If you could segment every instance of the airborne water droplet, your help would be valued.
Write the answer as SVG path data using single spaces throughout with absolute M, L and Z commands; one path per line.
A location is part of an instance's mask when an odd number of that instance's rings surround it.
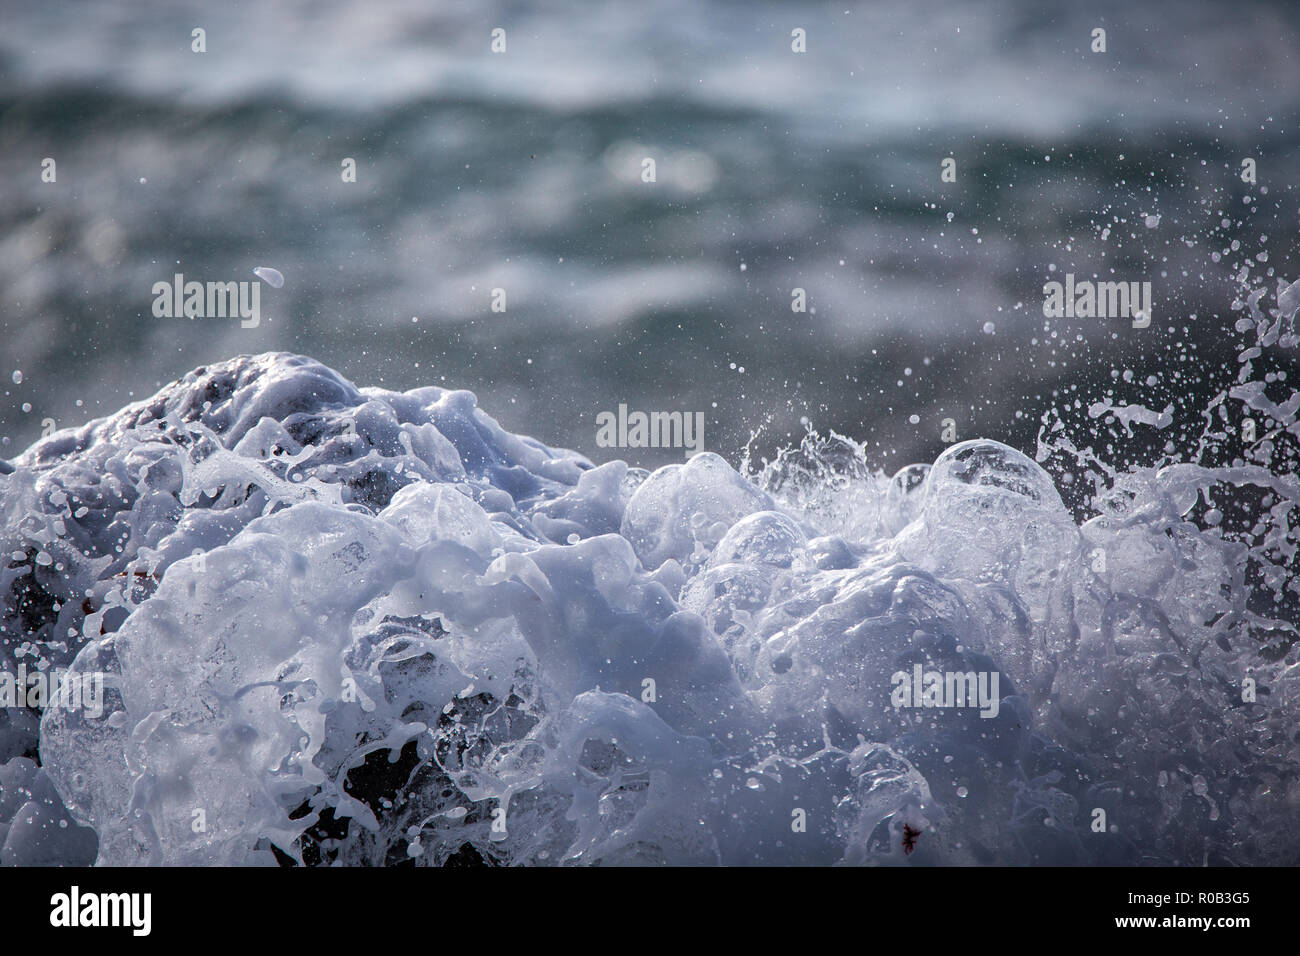
M 253 271 L 259 278 L 265 281 L 272 287 L 278 289 L 282 287 L 284 283 L 284 277 L 278 270 L 268 267 L 257 267 Z

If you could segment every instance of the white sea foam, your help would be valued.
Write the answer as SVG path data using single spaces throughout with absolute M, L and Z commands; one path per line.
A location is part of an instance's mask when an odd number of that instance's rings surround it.
M 312 359 L 274 352 L 203 368 L 114 415 L 39 441 L 0 476 L 1 662 L 106 674 L 103 714 L 56 710 L 5 712 L 0 729 L 0 862 L 89 862 L 95 841 L 67 816 L 95 830 L 100 864 L 247 864 L 271 861 L 271 847 L 301 862 L 712 863 L 991 863 L 1286 862 L 1298 851 L 1296 623 L 1278 609 L 1294 590 L 1296 479 L 1255 465 L 1216 469 L 1190 463 L 1117 474 L 1081 527 L 1041 464 L 994 440 L 966 441 L 891 478 L 871 471 L 859 445 L 815 436 L 752 475 L 709 453 L 649 474 L 619 461 L 602 465 L 502 429 L 465 390 L 358 388 Z M 998 676 L 997 707 L 893 707 L 891 675 L 914 670 Z M 1244 543 L 1190 517 L 1197 502 L 1227 488 L 1264 489 L 1258 544 Z M 913 851 L 903 848 L 903 825 L 921 833 Z

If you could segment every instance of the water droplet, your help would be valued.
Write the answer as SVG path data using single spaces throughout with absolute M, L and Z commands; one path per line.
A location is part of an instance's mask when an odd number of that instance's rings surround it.
M 14 370 L 12 374 L 12 381 L 16 384 L 20 384 L 23 380 L 23 372 L 20 370 Z
M 277 289 L 282 287 L 284 283 L 284 277 L 278 270 L 268 267 L 257 267 L 253 271 L 259 278 L 265 281 L 272 287 Z

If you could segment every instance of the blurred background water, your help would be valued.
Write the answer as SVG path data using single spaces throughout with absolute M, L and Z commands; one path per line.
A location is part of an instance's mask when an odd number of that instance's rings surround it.
M 803 419 L 866 441 L 870 461 L 888 469 L 940 453 L 944 418 L 962 439 L 984 434 L 1030 450 L 1044 410 L 1086 406 L 1107 388 L 1157 409 L 1182 396 L 1212 392 L 1234 364 L 1233 299 L 1243 284 L 1297 277 L 1300 54 L 1293 4 L 1210 1 L 1049 5 L 1033 0 L 874 4 L 655 0 L 651 3 L 370 0 L 0 2 L 0 439 L 9 458 L 37 437 L 46 418 L 64 427 L 107 413 L 200 365 L 239 353 L 281 349 L 311 354 L 361 385 L 468 387 L 504 426 L 589 455 L 651 465 L 681 459 L 681 452 L 596 448 L 596 414 L 618 408 L 706 412 L 705 445 L 735 461 L 756 428 L 758 452 L 798 439 Z M 230 319 L 154 318 L 152 285 L 179 273 L 200 281 L 252 280 L 257 265 L 281 270 L 284 288 L 263 287 L 259 328 Z M 1042 284 L 1065 274 L 1154 283 L 1155 322 L 1143 331 L 1120 319 L 1044 320 Z M 1258 185 L 1240 180 L 1242 158 L 1257 159 Z M 41 182 L 42 158 L 57 160 L 57 182 Z M 806 289 L 808 312 L 791 311 L 792 288 Z M 1107 52 L 1090 51 L 1093 28 L 1106 29 Z M 506 289 L 507 311 L 491 311 L 491 289 Z M 657 182 L 641 181 L 642 158 L 655 158 Z M 1159 441 L 1201 425 L 1190 413 Z M 956 182 L 940 181 L 943 158 L 956 159 Z M 206 53 L 191 52 L 192 29 L 206 30 Z M 806 30 L 807 53 L 791 51 L 793 29 Z M 506 30 L 506 52 L 491 52 L 491 31 Z M 345 157 L 357 162 L 355 184 L 339 175 Z

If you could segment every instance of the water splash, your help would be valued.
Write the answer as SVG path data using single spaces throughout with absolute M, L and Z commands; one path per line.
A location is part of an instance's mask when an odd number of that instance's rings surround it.
M 742 474 L 711 453 L 649 473 L 618 461 L 602 465 L 502 429 L 466 391 L 361 389 L 306 357 L 273 352 L 199 369 L 120 413 L 40 440 L 0 476 L 0 662 L 106 674 L 105 711 L 0 711 L 0 861 L 126 864 L 306 863 L 695 864 L 1280 863 L 1298 854 L 1297 482 L 1294 477 L 1297 395 L 1248 374 L 1211 404 L 1197 453 L 1147 466 L 1109 464 L 1090 444 L 1107 412 L 1129 429 L 1161 424 L 1108 402 L 1082 437 L 1048 414 L 1034 459 L 993 440 L 966 441 L 890 477 L 873 470 L 857 442 L 809 431 L 800 446 Z M 970 707 L 897 707 L 892 676 L 914 670 L 1000 676 L 996 717 Z M 1273 315 L 1244 300 L 1261 351 L 1288 343 L 1300 291 L 1281 283 Z M 1253 410 L 1262 436 L 1246 452 L 1216 463 L 1232 443 L 1230 401 Z M 19 827 L 19 790 L 40 806 L 42 827 Z

